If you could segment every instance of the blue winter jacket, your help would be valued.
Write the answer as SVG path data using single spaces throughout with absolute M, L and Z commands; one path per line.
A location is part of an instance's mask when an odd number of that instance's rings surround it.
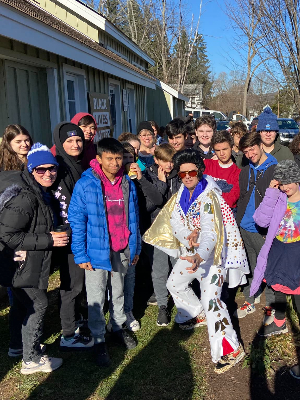
M 82 176 L 76 184 L 72 196 L 68 210 L 68 217 L 72 230 L 72 251 L 75 257 L 75 262 L 78 264 L 90 262 L 95 269 L 100 269 L 111 270 L 109 235 L 108 231 L 106 210 L 100 177 L 90 168 L 82 174 Z M 130 233 L 129 240 L 130 261 L 131 263 L 135 255 L 139 255 L 141 250 L 141 238 L 139 230 L 139 212 L 135 185 L 127 175 L 124 175 L 121 182 L 122 187 L 127 224 Z

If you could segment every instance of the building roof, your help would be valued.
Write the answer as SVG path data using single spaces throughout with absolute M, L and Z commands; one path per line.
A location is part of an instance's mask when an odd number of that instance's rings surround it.
M 3 3 L 28 16 L 43 23 L 48 26 L 76 40 L 82 44 L 110 58 L 140 74 L 148 79 L 157 80 L 153 76 L 148 73 L 143 71 L 132 64 L 111 51 L 105 48 L 85 35 L 56 17 L 34 4 L 29 0 L 0 0 L 0 3 Z
M 56 0 L 60 3 L 65 4 L 67 3 L 67 7 L 72 10 L 76 13 L 82 14 L 82 10 L 85 9 L 85 12 L 89 11 L 87 18 L 90 23 L 94 24 L 101 29 L 105 30 L 108 34 L 112 36 L 123 44 L 128 48 L 139 54 L 139 56 L 147 61 L 150 65 L 154 66 L 155 64 L 154 60 L 143 50 L 128 36 L 122 31 L 114 24 L 104 15 L 90 6 L 82 0 Z M 74 7 L 74 2 L 77 3 L 77 7 Z M 103 20 L 105 22 L 103 25 Z

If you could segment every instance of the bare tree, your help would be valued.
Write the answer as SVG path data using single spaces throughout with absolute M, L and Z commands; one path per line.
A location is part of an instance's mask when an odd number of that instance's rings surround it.
M 277 69 L 281 70 L 287 84 L 292 86 L 300 96 L 300 33 L 299 29 L 300 25 L 300 3 L 296 0 L 254 0 L 256 13 L 260 15 L 260 23 L 258 27 L 260 34 L 260 44 L 266 54 L 275 61 L 277 65 Z
M 173 85 L 177 90 L 181 91 L 186 81 L 191 57 L 196 41 L 200 37 L 199 30 L 202 7 L 202 0 L 199 0 L 199 16 L 196 23 L 194 23 L 194 15 L 190 19 L 185 11 L 187 7 L 183 0 L 86 0 L 89 5 L 105 15 L 109 19 L 118 26 L 140 47 L 154 59 L 156 65 L 150 68 L 150 72 L 165 82 Z
M 246 67 L 243 96 L 242 114 L 247 115 L 247 100 L 252 80 L 255 73 L 259 67 L 267 61 L 266 55 L 261 52 L 263 46 L 259 43 L 264 38 L 264 33 L 259 31 L 259 29 L 261 22 L 261 17 L 259 13 L 257 13 L 256 6 L 254 0 L 235 0 L 234 3 L 226 1 L 226 6 L 227 14 L 231 20 L 238 39 L 235 48 L 240 55 L 242 60 L 245 59 Z M 244 50 L 246 47 L 246 58 L 240 50 Z

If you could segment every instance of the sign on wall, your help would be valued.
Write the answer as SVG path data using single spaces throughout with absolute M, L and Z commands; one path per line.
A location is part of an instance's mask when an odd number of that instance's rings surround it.
M 105 94 L 95 93 L 89 93 L 90 104 L 90 108 L 91 112 L 97 123 L 97 133 L 94 140 L 95 142 L 105 137 L 112 137 L 111 121 L 109 96 Z

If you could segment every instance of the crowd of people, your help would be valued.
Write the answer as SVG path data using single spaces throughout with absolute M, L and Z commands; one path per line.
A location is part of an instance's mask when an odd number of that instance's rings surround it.
M 287 294 L 294 295 L 296 307 L 300 312 L 300 269 L 297 265 L 297 252 L 300 239 L 300 196 L 299 137 L 295 138 L 290 150 L 279 143 L 277 116 L 267 107 L 258 118 L 258 126 L 249 133 L 242 122 L 234 123 L 227 131 L 217 131 L 214 117 L 204 116 L 195 120 L 176 118 L 161 129 L 154 121 L 143 121 L 138 126 L 137 135 L 125 131 L 117 139 L 109 137 L 94 143 L 97 125 L 92 115 L 85 113 L 76 114 L 71 121 L 58 124 L 53 133 L 54 146 L 50 149 L 42 143 L 34 143 L 28 131 L 20 125 L 10 125 L 5 129 L 0 147 L 0 284 L 7 287 L 10 301 L 8 357 L 22 357 L 21 373 L 51 372 L 62 365 L 63 359 L 46 356 L 46 346 L 41 342 L 44 318 L 48 303 L 47 292 L 49 277 L 55 267 L 60 270 L 60 317 L 62 330 L 60 351 L 93 350 L 98 367 L 109 366 L 110 358 L 106 342 L 107 336 L 131 350 L 138 344 L 134 332 L 144 328 L 134 316 L 135 284 L 135 270 L 150 264 L 153 292 L 147 303 L 158 307 L 156 324 L 162 328 L 170 324 L 169 301 L 171 297 L 177 310 L 175 322 L 181 329 L 188 330 L 207 325 L 213 363 L 217 374 L 225 372 L 246 356 L 233 327 L 226 303 L 230 289 L 242 287 L 245 303 L 235 311 L 233 318 L 243 318 L 256 311 L 263 290 L 266 298 L 263 320 L 258 335 L 264 337 L 288 332 L 285 316 Z M 291 375 L 300 380 L 300 369 L 298 364 L 291 369 Z M 105 318 L 107 308 L 109 312 L 108 323 Z

